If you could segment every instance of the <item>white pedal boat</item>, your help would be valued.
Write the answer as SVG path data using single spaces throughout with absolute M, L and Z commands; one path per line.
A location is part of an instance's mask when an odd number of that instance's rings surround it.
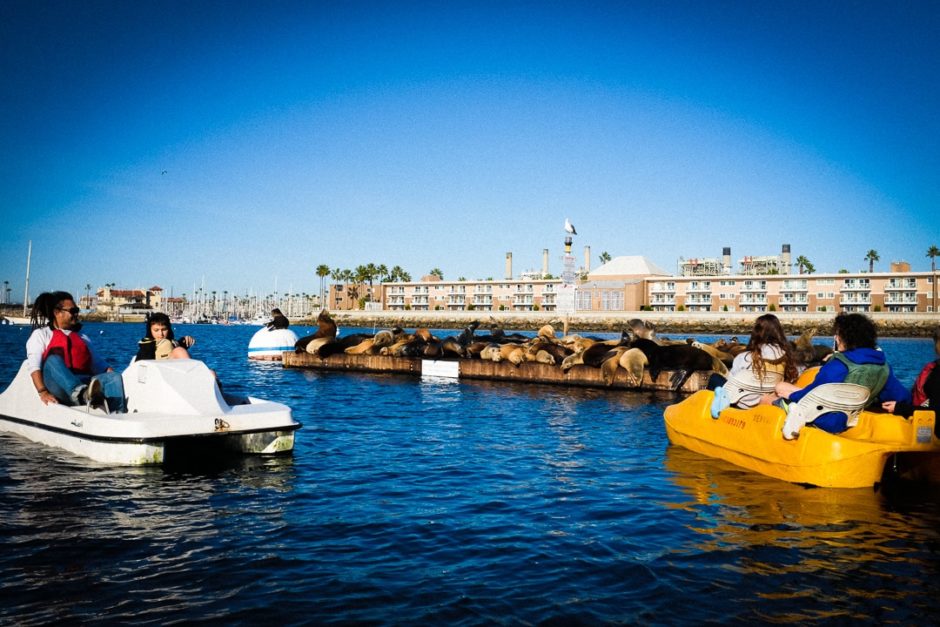
M 290 408 L 282 404 L 250 397 L 239 401 L 223 397 L 212 373 L 201 360 L 135 361 L 122 373 L 128 412 L 108 414 L 104 410 L 58 404 L 43 405 L 37 394 L 24 362 L 12 383 L 0 396 L 0 430 L 19 434 L 39 443 L 57 447 L 100 462 L 119 465 L 163 464 L 168 456 L 185 455 L 201 456 L 208 452 L 271 454 L 292 451 L 294 443 L 294 432 L 302 425 L 293 420 Z

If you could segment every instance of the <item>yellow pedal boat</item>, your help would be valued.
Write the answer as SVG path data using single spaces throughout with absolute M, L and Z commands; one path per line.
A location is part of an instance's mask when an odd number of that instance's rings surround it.
M 940 482 L 940 441 L 934 435 L 934 411 L 917 411 L 911 419 L 884 413 L 862 411 L 855 426 L 837 435 L 809 426 L 803 428 L 796 440 L 784 440 L 782 431 L 787 412 L 773 405 L 763 405 L 745 410 L 728 407 L 715 419 L 711 418 L 710 408 L 715 392 L 702 390 L 667 408 L 663 414 L 669 442 L 702 454 L 724 460 L 741 467 L 790 482 L 825 487 L 853 488 L 873 486 L 881 482 L 887 460 L 892 459 L 892 468 L 905 478 Z

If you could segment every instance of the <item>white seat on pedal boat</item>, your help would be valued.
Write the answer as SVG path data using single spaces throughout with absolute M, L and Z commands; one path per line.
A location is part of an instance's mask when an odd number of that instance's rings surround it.
M 803 426 L 810 423 L 823 414 L 831 412 L 841 412 L 846 414 L 848 427 L 856 426 L 858 419 L 858 415 L 868 404 L 871 392 L 867 387 L 851 383 L 829 383 L 821 385 L 807 393 L 799 402 L 790 405 L 783 429 L 783 435 L 785 439 L 793 439 L 798 435 Z
M 774 391 L 776 383 L 783 380 L 783 374 L 776 372 L 765 372 L 763 377 L 759 377 L 751 370 L 744 370 L 735 374 L 729 374 L 724 386 L 730 404 L 735 404 L 748 395 L 769 393 Z

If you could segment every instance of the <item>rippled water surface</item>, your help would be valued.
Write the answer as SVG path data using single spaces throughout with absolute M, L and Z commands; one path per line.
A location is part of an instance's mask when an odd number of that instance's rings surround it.
M 940 490 L 911 486 L 882 491 L 809 489 L 766 478 L 667 444 L 661 413 L 673 398 L 642 393 L 284 370 L 279 364 L 249 363 L 244 355 L 254 327 L 180 326 L 176 331 L 198 336 L 194 354 L 215 369 L 228 390 L 285 402 L 303 424 L 292 457 L 246 458 L 223 465 L 174 469 L 107 467 L 0 432 L 0 623 L 33 624 L 110 621 L 150 624 L 186 622 L 319 624 L 333 622 L 425 624 L 792 622 L 934 622 L 940 613 Z M 85 329 L 114 364 L 128 363 L 143 325 L 91 325 Z M 933 352 L 928 340 L 883 340 L 883 345 L 901 380 L 908 385 Z M 0 327 L 0 385 L 7 386 L 23 357 L 26 329 Z

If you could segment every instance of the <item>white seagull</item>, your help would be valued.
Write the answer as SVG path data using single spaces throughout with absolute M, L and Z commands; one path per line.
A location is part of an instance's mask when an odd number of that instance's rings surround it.
M 567 233 L 576 235 L 577 233 L 573 224 L 571 224 L 571 223 L 567 217 L 565 219 L 564 229 Z

